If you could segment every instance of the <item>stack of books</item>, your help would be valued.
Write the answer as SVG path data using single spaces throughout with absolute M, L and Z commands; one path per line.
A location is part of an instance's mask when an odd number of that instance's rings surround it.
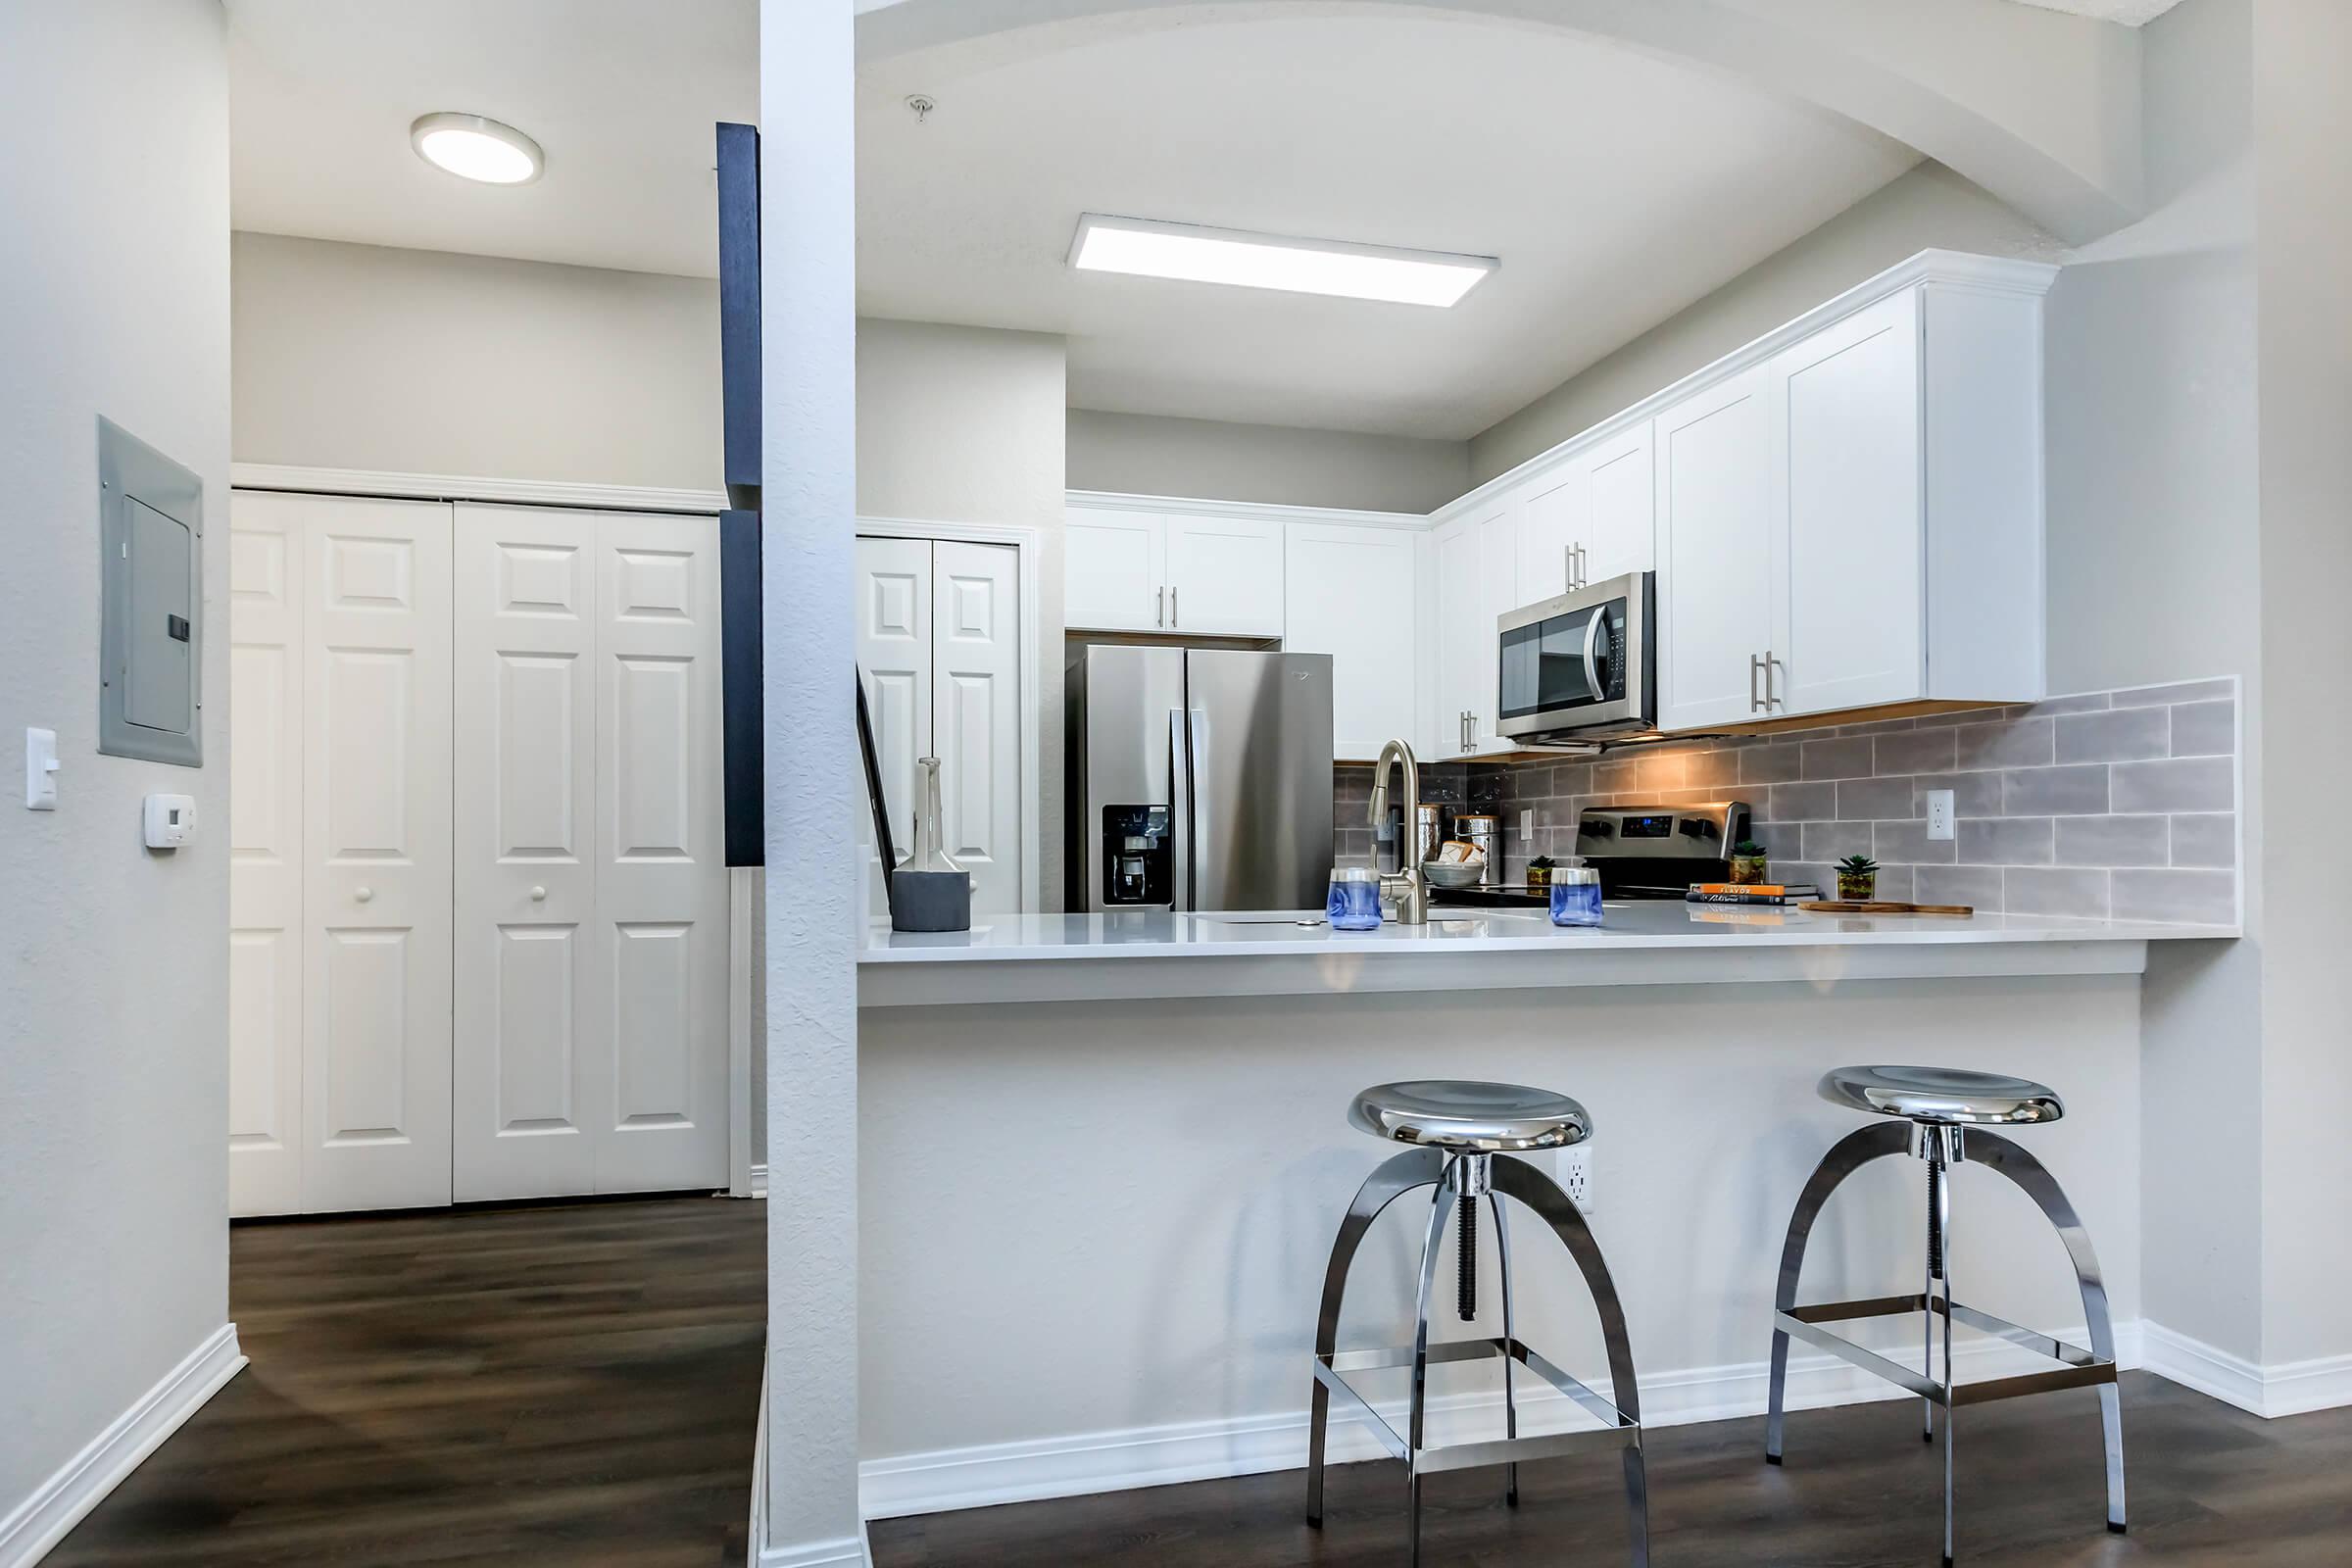
M 1691 884 L 1686 896 L 1687 902 L 1697 904 L 1787 906 L 1820 899 L 1821 895 L 1817 886 L 1809 884 L 1740 884 L 1708 882 Z

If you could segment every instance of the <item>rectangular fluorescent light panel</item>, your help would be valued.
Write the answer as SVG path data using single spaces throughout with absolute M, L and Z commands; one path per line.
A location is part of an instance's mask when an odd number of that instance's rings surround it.
M 1073 269 L 1426 306 L 1450 307 L 1499 265 L 1494 258 L 1276 236 L 1232 229 L 1088 214 L 1080 219 L 1068 261 Z

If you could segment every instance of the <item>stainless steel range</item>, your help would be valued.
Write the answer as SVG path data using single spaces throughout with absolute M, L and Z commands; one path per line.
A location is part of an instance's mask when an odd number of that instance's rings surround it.
M 1586 807 L 1580 813 L 1575 853 L 1599 872 L 1604 900 L 1685 898 L 1690 883 L 1728 881 L 1732 849 L 1750 833 L 1751 808 L 1740 800 L 1679 805 Z

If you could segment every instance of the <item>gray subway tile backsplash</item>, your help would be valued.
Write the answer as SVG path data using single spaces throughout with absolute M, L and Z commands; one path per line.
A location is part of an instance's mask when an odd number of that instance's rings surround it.
M 1516 879 L 1532 854 L 1573 854 L 1576 814 L 1586 804 L 1745 800 L 1780 879 L 1831 885 L 1834 860 L 1855 853 L 1881 861 L 1880 896 L 2019 912 L 2218 923 L 2237 920 L 2236 681 L 2226 679 L 2054 698 L 2038 704 L 1749 737 L 1727 737 L 1623 747 L 1599 759 L 1425 766 L 1423 798 L 1494 810 L 1504 818 L 1507 875 Z M 1336 782 L 1342 861 L 1361 864 L 1376 849 L 1362 821 L 1369 770 L 1344 765 Z M 1953 791 L 1956 838 L 1926 838 L 1926 791 Z
M 2055 719 L 2056 760 L 2061 763 L 2140 760 L 2164 757 L 2171 751 L 2171 708 L 2140 708 L 2070 714 Z

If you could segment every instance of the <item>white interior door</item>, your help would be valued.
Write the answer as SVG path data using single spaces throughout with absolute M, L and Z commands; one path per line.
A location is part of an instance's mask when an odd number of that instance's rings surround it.
M 461 805 L 456 814 L 453 1195 L 460 1201 L 595 1192 L 599 1065 L 611 1050 L 595 941 L 596 874 L 591 843 L 597 818 L 597 554 L 594 518 L 551 509 L 466 506 L 457 516 L 455 765 Z
M 605 1193 L 724 1187 L 728 1160 L 727 884 L 724 860 L 717 531 L 710 517 L 608 514 L 590 518 L 599 555 L 594 946 L 600 1062 L 596 1097 L 582 1105 L 596 1129 L 596 1191 Z
M 942 846 L 972 877 L 973 915 L 1020 911 L 1023 906 L 1020 651 L 1023 620 L 1018 589 L 1017 552 L 1010 546 L 942 541 L 932 543 L 932 738 L 942 764 Z
M 310 497 L 296 502 L 304 525 L 304 898 L 302 1208 L 311 1211 L 443 1204 L 450 1200 L 452 933 L 451 516 L 446 504 Z
M 231 497 L 230 593 L 230 693 L 229 1178 L 232 1214 L 294 1212 L 301 1204 L 302 1102 L 303 827 L 304 530 L 299 497 L 239 492 Z
M 860 536 L 857 548 L 856 657 L 865 690 L 893 846 L 900 860 L 911 853 L 916 759 L 933 754 L 933 644 L 935 635 L 932 544 L 927 540 Z M 868 909 L 879 914 L 888 908 L 879 857 L 874 848 L 869 809 L 855 811 L 858 840 L 867 847 Z

